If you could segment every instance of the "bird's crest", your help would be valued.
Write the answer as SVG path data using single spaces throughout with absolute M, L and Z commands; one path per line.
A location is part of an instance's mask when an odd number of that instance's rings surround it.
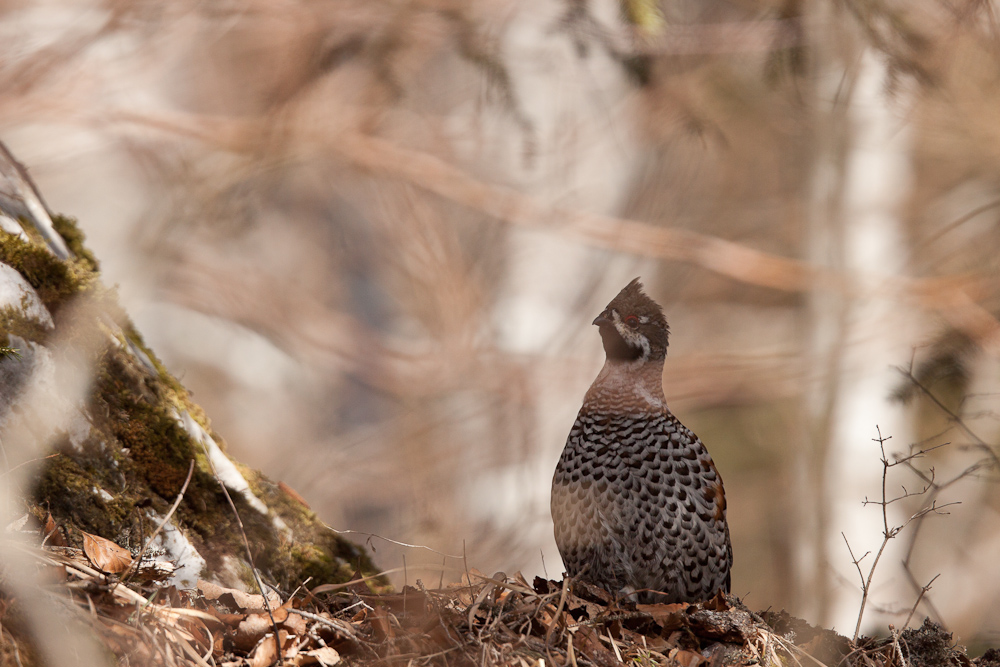
M 622 318 L 632 315 L 640 317 L 646 316 L 652 321 L 657 323 L 669 332 L 669 328 L 662 307 L 646 294 L 639 277 L 635 277 L 609 304 L 607 308 L 616 310 Z

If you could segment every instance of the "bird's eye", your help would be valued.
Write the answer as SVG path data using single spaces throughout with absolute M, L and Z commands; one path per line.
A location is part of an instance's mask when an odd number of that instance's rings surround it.
M 639 321 L 637 317 L 632 315 L 626 317 L 624 321 L 625 321 L 626 325 L 633 329 L 637 328 L 639 325 Z

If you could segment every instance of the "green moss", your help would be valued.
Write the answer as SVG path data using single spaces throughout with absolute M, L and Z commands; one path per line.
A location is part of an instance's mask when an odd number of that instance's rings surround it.
M 65 262 L 59 260 L 42 246 L 27 242 L 13 235 L 3 234 L 0 237 L 0 262 L 8 265 L 18 271 L 35 290 L 42 301 L 54 316 L 60 307 L 72 297 L 93 284 L 95 276 L 81 260 Z
M 377 570 L 366 551 L 328 529 L 309 508 L 287 494 L 278 486 L 256 471 L 240 466 L 241 472 L 248 481 L 254 494 L 258 497 L 282 519 L 295 536 L 293 541 L 281 544 L 272 564 L 274 578 L 283 585 L 299 583 L 312 576 L 312 584 L 345 582 L 350 580 L 355 571 L 359 570 L 366 576 L 377 574 Z M 386 578 L 382 577 L 369 582 L 374 590 L 392 589 Z
M 121 533 L 135 506 L 134 500 L 121 494 L 110 500 L 104 500 L 97 490 L 104 487 L 95 474 L 70 455 L 63 454 L 45 461 L 38 484 L 36 494 L 43 506 L 55 516 L 75 527 L 95 534 L 114 537 Z
M 22 230 L 28 238 L 30 242 L 42 247 L 47 247 L 47 244 L 41 232 L 35 228 L 32 222 L 20 215 L 17 220 L 17 221 Z
M 122 350 L 107 350 L 100 367 L 92 400 L 94 412 L 107 416 L 98 424 L 104 432 L 114 437 L 120 447 L 128 448 L 128 457 L 139 479 L 151 490 L 165 499 L 172 499 L 180 490 L 186 477 L 191 460 L 200 461 L 188 492 L 197 498 L 213 478 L 208 474 L 203 453 L 192 441 L 185 430 L 171 412 L 162 387 L 157 380 L 136 367 L 133 358 Z M 206 502 L 206 498 L 198 498 L 202 503 Z
M 118 452 L 123 461 L 120 468 L 127 473 L 128 486 L 149 497 L 157 497 L 166 504 L 173 501 L 183 484 L 192 458 L 196 463 L 192 479 L 175 517 L 209 562 L 209 567 L 221 564 L 221 555 L 225 553 L 242 555 L 242 543 L 229 506 L 210 470 L 202 448 L 193 441 L 175 416 L 175 392 L 157 376 L 151 375 L 124 349 L 113 347 L 106 351 L 100 361 L 89 408 L 90 414 L 100 416 L 94 420 L 94 426 L 104 434 L 110 449 Z M 243 498 L 234 498 L 244 520 L 255 544 L 268 543 L 266 527 L 251 517 L 257 513 L 248 507 L 240 507 Z
M 256 577 L 248 564 L 240 562 L 237 569 L 237 576 L 246 589 L 250 591 L 257 591 L 258 589 Z
M 301 582 L 311 578 L 310 586 L 318 583 L 345 582 L 351 580 L 355 567 L 348 563 L 339 560 L 330 555 L 336 552 L 327 545 L 321 545 L 314 543 L 300 543 L 290 542 L 282 546 L 285 550 L 284 556 L 288 559 L 289 571 L 295 574 L 296 580 Z
M 142 336 L 130 322 L 122 328 L 126 338 L 146 355 L 155 368 L 160 380 L 172 395 L 168 397 L 176 408 L 186 410 L 194 420 L 207 430 L 211 428 L 209 419 L 200 406 L 193 402 L 188 391 L 166 368 L 162 362 L 146 344 Z
M 131 459 L 139 470 L 140 475 L 153 491 L 165 498 L 170 497 L 179 492 L 187 475 L 190 460 L 196 456 L 182 427 L 161 408 L 137 403 L 130 406 L 129 419 L 116 421 L 114 425 L 114 433 L 124 447 L 128 447 Z
M 0 333 L 6 336 L 9 344 L 9 335 L 15 335 L 29 341 L 44 344 L 51 332 L 36 320 L 25 316 L 25 306 L 22 299 L 22 307 L 7 306 L 0 308 Z
M 64 240 L 75 257 L 83 262 L 88 270 L 92 272 L 100 272 L 99 262 L 93 254 L 85 245 L 85 235 L 79 228 L 75 219 L 57 214 L 52 217 L 55 230 Z

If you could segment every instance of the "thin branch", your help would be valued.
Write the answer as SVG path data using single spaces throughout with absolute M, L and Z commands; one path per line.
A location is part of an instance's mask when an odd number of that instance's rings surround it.
M 916 601 L 910 611 L 902 628 L 905 630 L 927 592 L 929 591 L 933 582 L 940 576 L 940 572 L 932 578 L 927 584 L 922 587 Z
M 881 461 L 883 465 L 882 486 L 882 500 L 881 504 L 885 538 L 888 539 L 889 533 L 887 514 L 886 489 L 887 477 L 887 472 L 890 464 L 889 464 L 885 453 L 884 444 L 886 440 L 893 437 L 883 438 L 880 431 L 880 427 L 876 425 L 878 436 L 877 441 L 879 444 L 882 457 Z M 885 544 L 883 541 L 883 546 L 879 551 L 879 557 Z M 871 571 L 869 575 L 869 584 L 871 579 Z M 855 640 L 857 639 L 857 628 L 855 634 Z M 860 627 L 860 613 L 858 624 Z M 877 564 L 878 555 L 875 560 Z M 864 605 L 862 602 L 862 612 Z M 874 571 L 874 565 L 872 571 Z
M 871 588 L 871 584 L 875 570 L 887 544 L 895 535 L 887 535 L 884 538 L 870 569 L 867 578 L 864 582 L 862 587 L 863 595 L 859 611 L 856 627 L 852 641 L 856 642 L 860 633 L 861 624 Z
M 912 469 L 911 462 L 933 448 L 918 451 L 902 457 L 898 456 L 891 463 L 886 453 L 884 445 L 891 437 L 882 436 L 880 427 L 876 425 L 878 437 L 872 440 L 879 444 L 883 469 L 881 491 L 882 496 L 880 501 L 870 501 L 866 498 L 862 504 L 866 505 L 873 504 L 881 507 L 883 522 L 883 540 L 865 577 L 859 563 L 871 552 L 867 552 L 859 558 L 855 557 L 846 536 L 842 533 L 853 562 L 861 579 L 862 596 L 855 630 L 852 641 L 856 643 L 859 636 L 864 613 L 869 600 L 873 578 L 879 562 L 890 540 L 898 536 L 900 532 L 913 522 L 918 522 L 929 514 L 948 514 L 942 509 L 960 503 L 956 501 L 938 505 L 935 497 L 940 488 L 934 483 L 933 469 L 930 476 L 922 475 L 928 483 L 920 493 L 908 492 L 903 486 L 903 495 L 890 499 L 887 494 L 888 473 L 890 468 L 904 463 Z M 888 519 L 888 505 L 906 498 L 925 494 L 929 489 L 935 489 L 935 494 L 930 503 L 914 513 L 902 524 L 890 526 Z M 908 567 L 909 554 L 903 564 Z
M 324 523 L 324 527 L 339 535 L 346 535 L 350 534 L 359 535 L 365 535 L 369 538 L 377 538 L 398 546 L 409 548 L 426 550 L 438 555 L 448 558 L 459 560 L 463 559 L 463 556 L 452 555 L 441 552 L 424 545 L 406 543 L 388 538 L 372 533 L 347 529 L 348 530 L 338 530 Z
M 126 582 L 129 578 L 137 572 L 143 557 L 151 544 L 156 537 L 175 512 L 183 498 L 193 474 L 195 461 L 193 458 L 190 462 L 188 474 L 173 504 L 150 536 L 145 542 L 142 548 L 122 578 L 122 582 Z
M 934 476 L 933 467 L 930 475 L 913 465 L 912 459 L 905 458 L 900 461 L 929 487 L 929 505 L 938 509 L 947 505 L 936 506 L 936 502 L 940 494 L 946 489 L 965 479 L 973 476 L 982 469 L 996 469 L 997 458 L 994 450 L 965 423 L 963 417 L 947 407 L 931 390 L 918 380 L 913 371 L 915 361 L 911 360 L 909 367 L 895 369 L 923 393 L 932 403 L 948 417 L 951 424 L 949 428 L 925 442 L 944 435 L 950 429 L 959 428 L 973 439 L 976 448 L 987 453 L 985 457 L 973 463 L 946 481 L 938 481 Z M 904 572 L 909 583 L 918 594 L 918 600 L 911 614 L 915 613 L 916 606 L 923 603 L 937 622 L 943 622 L 942 616 L 928 595 L 929 584 L 925 587 L 920 584 L 912 568 L 912 560 L 922 529 L 923 520 L 928 513 L 910 518 L 915 527 L 908 533 L 908 544 L 905 556 L 902 562 Z M 927 448 L 922 453 L 935 448 Z
M 918 247 L 922 249 L 934 243 L 940 238 L 970 220 L 983 213 L 991 210 L 1000 206 L 1000 200 L 994 200 L 969 211 L 955 220 L 949 223 L 922 241 Z
M 939 505 L 937 505 L 935 500 L 931 505 L 923 508 L 914 514 L 903 524 L 894 529 L 896 533 L 897 533 L 913 521 L 921 518 L 931 513 L 945 515 L 950 513 L 940 511 L 944 508 L 956 505 L 962 504 L 961 501 L 954 501 Z
M 561 613 L 564 607 L 571 582 L 573 577 L 567 576 L 564 578 L 559 600 L 556 611 L 551 620 L 546 631 L 545 642 L 546 649 L 548 650 L 551 636 L 559 619 Z
M 318 623 L 328 626 L 342 634 L 349 639 L 356 641 L 356 633 L 354 629 L 350 624 L 335 618 L 328 618 L 303 610 L 292 607 L 289 607 L 288 611 Z
M 902 667 L 909 667 L 903 655 L 899 640 L 899 634 L 891 624 L 889 628 L 892 638 L 892 642 L 900 661 Z
M 216 470 L 206 444 L 201 441 L 207 459 L 212 470 L 213 475 L 219 484 L 228 503 L 236 519 L 254 580 L 262 596 L 265 609 L 269 617 L 273 631 L 273 637 L 276 649 L 277 660 L 279 665 L 284 665 L 278 629 L 267 593 L 253 560 L 253 556 L 241 518 L 227 488 Z
M 7 470 L 0 474 L 0 478 L 6 476 L 22 467 L 41 461 L 57 457 L 62 455 L 58 453 L 51 454 L 44 457 L 32 459 L 23 462 Z
M 865 579 L 859 563 L 871 552 L 867 552 L 859 558 L 855 557 L 852 549 L 844 533 L 842 532 L 842 536 L 848 549 L 852 559 L 852 562 L 856 567 L 858 571 L 862 586 L 863 588 L 864 586 Z
M 403 568 L 398 567 L 379 572 L 375 574 L 366 576 L 346 582 L 338 584 L 323 584 L 316 587 L 310 591 L 314 595 L 327 592 L 331 592 L 348 588 L 357 584 L 379 579 L 387 575 L 402 572 Z M 429 565 L 421 567 L 424 569 L 433 570 L 434 566 Z
M 955 413 L 949 408 L 927 388 L 919 380 L 913 373 L 912 368 L 906 369 L 896 366 L 896 370 L 916 387 L 940 410 L 944 413 L 960 428 L 975 441 L 977 448 L 985 452 L 994 465 L 1000 468 L 1000 458 L 992 447 L 966 425 L 960 416 Z

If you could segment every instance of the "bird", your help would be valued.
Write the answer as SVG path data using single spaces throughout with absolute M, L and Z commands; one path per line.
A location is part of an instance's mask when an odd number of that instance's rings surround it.
M 671 413 L 664 397 L 662 374 L 669 338 L 669 327 L 661 306 L 644 293 L 639 277 L 630 282 L 592 323 L 598 326 L 606 356 L 605 364 L 590 387 L 569 434 L 552 479 L 551 506 L 555 540 L 568 575 L 595 584 L 617 596 L 647 603 L 691 603 L 704 601 L 730 591 L 733 556 L 726 514 L 726 499 L 721 475 L 703 442 Z

